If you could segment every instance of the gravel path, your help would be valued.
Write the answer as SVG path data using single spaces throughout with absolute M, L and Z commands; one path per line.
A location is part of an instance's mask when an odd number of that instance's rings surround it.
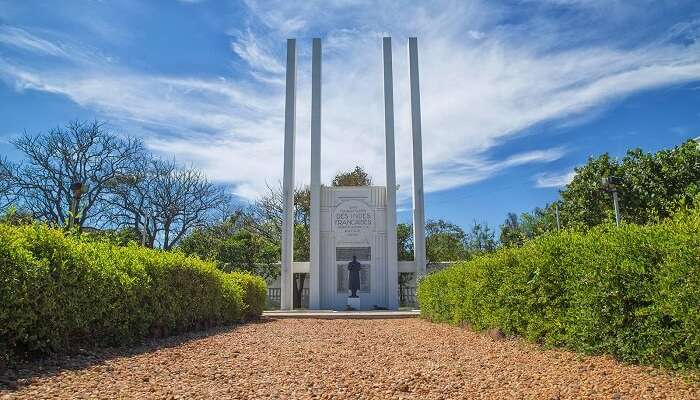
M 179 398 L 187 399 L 298 398 L 411 398 L 418 399 L 479 398 L 492 399 L 527 398 L 540 399 L 595 398 L 613 399 L 674 398 L 700 399 L 700 382 L 690 383 L 681 376 L 672 376 L 651 368 L 622 365 L 606 357 L 581 357 L 568 352 L 545 350 L 519 340 L 495 341 L 489 337 L 465 330 L 415 319 L 391 320 L 302 320 L 289 319 L 267 321 L 211 332 L 211 336 L 199 335 L 162 341 L 156 346 L 133 349 L 128 353 L 74 356 L 60 361 L 58 366 L 34 364 L 19 373 L 19 388 L 15 390 L 0 389 L 0 399 L 87 398 Z

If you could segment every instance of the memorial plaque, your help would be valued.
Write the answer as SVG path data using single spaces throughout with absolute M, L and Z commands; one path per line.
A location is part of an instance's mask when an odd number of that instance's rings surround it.
M 361 247 L 336 247 L 336 261 L 351 261 L 355 256 L 358 261 L 371 261 L 371 247 Z
M 356 200 L 346 200 L 336 207 L 333 216 L 333 230 L 338 240 L 349 242 L 363 242 L 367 240 L 367 236 L 373 232 L 374 228 L 374 213 L 373 209 L 363 202 Z

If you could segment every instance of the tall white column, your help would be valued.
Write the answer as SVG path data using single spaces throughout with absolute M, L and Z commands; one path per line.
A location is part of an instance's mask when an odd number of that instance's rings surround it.
M 295 153 L 296 81 L 296 39 L 287 39 L 287 58 L 286 81 L 284 141 L 283 210 L 282 238 L 281 249 L 281 294 L 280 309 L 285 310 L 293 309 L 293 249 L 294 227 L 294 177 Z
M 320 309 L 320 215 L 321 167 L 321 38 L 314 38 L 312 46 L 312 88 L 311 111 L 311 167 L 310 188 L 311 192 L 310 245 L 310 272 L 309 305 L 310 309 Z
M 411 37 L 408 44 L 409 56 L 410 93 L 411 105 L 412 139 L 413 173 L 413 219 L 414 241 L 414 258 L 416 265 L 417 278 L 425 275 L 426 269 L 425 228 L 424 198 L 423 183 L 422 148 L 421 120 L 419 79 L 417 45 L 417 38 Z
M 394 123 L 393 84 L 392 55 L 391 37 L 383 37 L 383 44 L 384 93 L 385 139 L 386 185 L 386 205 L 387 257 L 387 308 L 392 309 L 397 309 L 399 305 L 398 298 L 398 266 L 396 220 L 396 179 L 395 156 Z

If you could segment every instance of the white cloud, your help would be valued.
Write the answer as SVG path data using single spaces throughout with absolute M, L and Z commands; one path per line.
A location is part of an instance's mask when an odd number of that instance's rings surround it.
M 556 173 L 545 173 L 539 174 L 535 176 L 535 186 L 539 188 L 543 188 L 562 187 L 569 184 L 573 179 L 575 175 L 575 171 L 566 171 L 568 172 Z
M 24 50 L 36 53 L 43 55 L 47 55 L 63 57 L 67 56 L 66 52 L 59 46 L 49 41 L 36 36 L 20 28 L 9 26 L 0 26 L 0 43 Z
M 244 33 L 237 33 L 234 39 L 231 43 L 231 49 L 240 57 L 248 63 L 251 68 L 257 71 L 262 71 L 277 74 L 283 73 L 285 69 L 282 63 L 264 47 L 260 40 L 254 36 L 250 30 Z
M 510 136 L 543 121 L 578 118 L 620 97 L 651 88 L 700 79 L 700 44 L 682 45 L 665 40 L 637 46 L 618 46 L 613 41 L 564 46 L 561 42 L 566 22 L 536 20 L 537 25 L 505 26 L 497 23 L 511 11 L 485 2 L 421 3 L 412 7 L 399 7 L 392 3 L 336 1 L 323 2 L 248 2 L 253 29 L 233 33 L 232 49 L 248 64 L 250 80 L 173 76 L 139 72 L 128 65 L 80 64 L 61 68 L 43 67 L 0 61 L 0 75 L 18 88 L 60 93 L 83 105 L 150 133 L 144 138 L 152 149 L 197 164 L 217 180 L 234 184 L 236 193 L 250 199 L 263 191 L 266 183 L 276 184 L 282 175 L 283 103 L 284 41 L 289 34 L 305 38 L 299 40 L 297 124 L 297 183 L 304 184 L 309 176 L 310 38 L 321 32 L 324 38 L 323 83 L 323 179 L 328 183 L 335 172 L 361 163 L 372 173 L 379 184 L 384 182 L 384 152 L 381 59 L 381 35 L 390 34 L 394 37 L 394 59 L 398 181 L 401 186 L 400 199 L 408 199 L 411 189 L 410 119 L 405 39 L 409 35 L 419 36 L 425 177 L 426 191 L 445 190 L 486 179 L 509 168 L 530 163 L 546 163 L 563 157 L 564 148 L 545 149 L 496 158 L 491 153 Z M 561 186 L 569 174 L 536 176 L 537 187 Z M 522 35 L 532 29 L 537 35 Z M 468 35 L 478 40 L 463 40 Z
M 487 35 L 485 33 L 477 30 L 469 30 L 468 33 L 471 38 L 478 40 L 483 38 Z
M 474 183 L 487 179 L 506 169 L 522 165 L 536 163 L 545 163 L 557 160 L 564 156 L 566 152 L 564 148 L 557 148 L 529 151 L 515 154 L 502 160 L 497 160 L 476 156 L 460 161 L 456 161 L 450 165 L 443 164 L 441 171 L 428 171 L 427 176 L 431 176 L 430 180 L 425 182 L 426 187 L 426 191 L 437 191 Z M 407 198 L 407 194 L 403 197 Z

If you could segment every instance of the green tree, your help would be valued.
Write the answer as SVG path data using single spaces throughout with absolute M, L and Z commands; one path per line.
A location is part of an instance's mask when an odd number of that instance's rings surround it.
M 461 227 L 442 219 L 430 220 L 426 222 L 426 256 L 429 262 L 459 261 L 469 259 L 470 257 L 468 246 L 468 236 Z M 397 252 L 399 261 L 413 261 L 414 257 L 413 229 L 411 224 L 401 223 L 397 225 Z
M 426 255 L 429 262 L 462 261 L 469 258 L 469 253 L 466 247 L 466 242 L 467 238 L 463 229 L 456 225 L 441 219 L 436 220 L 429 220 L 426 224 Z
M 692 205 L 694 197 L 700 190 L 700 149 L 697 142 L 690 140 L 680 145 L 654 153 L 647 153 L 639 149 L 629 150 L 621 161 L 614 160 L 607 153 L 595 158 L 590 158 L 584 166 L 576 169 L 576 174 L 571 182 L 561 193 L 561 214 L 563 225 L 570 227 L 592 227 L 614 217 L 612 195 L 601 188 L 601 177 L 618 176 L 622 182 L 618 190 L 620 210 L 623 221 L 641 224 L 651 223 L 670 216 L 680 204 Z
M 412 224 L 400 223 L 397 226 L 397 252 L 399 261 L 413 261 L 414 257 L 413 246 L 413 241 Z
M 332 186 L 338 187 L 339 186 L 372 186 L 372 180 L 369 174 L 360 166 L 356 166 L 353 170 L 350 171 L 340 172 L 335 176 L 332 182 Z
M 221 242 L 215 259 L 222 264 L 221 268 L 228 272 L 235 270 L 244 270 L 268 278 L 273 278 L 277 276 L 279 272 L 274 266 L 278 258 L 279 248 L 258 235 L 246 229 L 241 229 L 232 236 Z
M 521 227 L 519 218 L 516 213 L 511 212 L 507 215 L 506 219 L 500 228 L 500 241 L 502 245 L 507 247 L 520 246 L 525 242 L 525 236 Z
M 614 176 L 619 178 L 618 194 L 621 217 L 624 222 L 639 224 L 654 223 L 669 217 L 681 206 L 693 206 L 700 191 L 700 145 L 695 140 L 690 140 L 680 145 L 653 153 L 645 152 L 638 148 L 629 150 L 621 160 L 614 159 L 608 153 L 589 158 L 586 164 L 576 169 L 574 178 L 560 193 L 560 199 L 542 208 L 536 208 L 531 212 L 522 213 L 517 222 L 510 213 L 501 229 L 501 243 L 506 246 L 515 245 L 557 229 L 555 207 L 559 205 L 561 226 L 565 228 L 587 229 L 605 222 L 614 220 L 614 208 L 612 194 L 603 188 L 601 178 Z
M 540 236 L 548 232 L 556 230 L 556 216 L 554 206 L 553 204 L 548 204 L 543 208 L 537 207 L 530 213 L 522 213 L 520 219 L 520 228 L 525 238 L 530 239 Z
M 609 193 L 604 192 L 601 187 L 601 177 L 614 176 L 619 175 L 619 168 L 617 162 L 606 153 L 596 158 L 590 158 L 584 166 L 576 169 L 576 173 L 573 179 L 561 193 L 562 203 L 561 212 L 562 220 L 566 226 L 582 226 L 589 227 L 597 225 L 604 221 L 612 209 L 612 201 Z
M 466 237 L 466 241 L 467 251 L 472 254 L 480 254 L 495 251 L 496 247 L 495 233 L 488 225 L 487 223 L 474 221 L 472 227 Z
M 130 226 L 125 228 L 111 229 L 99 229 L 85 228 L 82 233 L 82 237 L 85 239 L 99 242 L 108 243 L 117 246 L 127 246 L 134 243 L 138 244 L 141 243 L 141 233 Z
M 267 278 L 274 278 L 279 274 L 279 270 L 275 265 L 279 258 L 279 246 L 261 235 L 246 228 L 239 212 L 218 223 L 206 228 L 196 229 L 182 241 L 179 247 L 185 254 L 198 256 L 203 259 L 215 262 L 220 269 L 228 272 L 236 270 L 242 270 L 257 274 Z
M 29 225 L 33 223 L 33 218 L 31 213 L 18 209 L 15 205 L 8 205 L 0 215 L 0 224 L 5 224 L 18 226 L 21 225 Z

